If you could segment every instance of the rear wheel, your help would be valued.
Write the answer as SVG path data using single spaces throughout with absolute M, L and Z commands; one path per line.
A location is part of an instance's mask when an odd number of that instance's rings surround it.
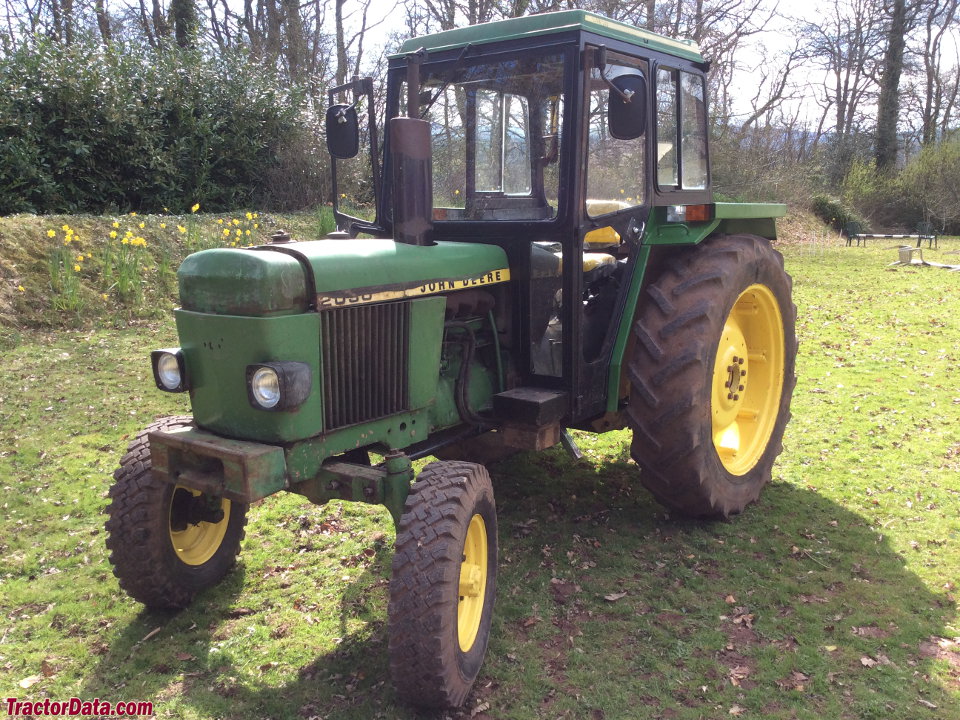
M 427 466 L 413 485 L 398 526 L 389 604 L 389 649 L 391 674 L 398 694 L 405 702 L 430 709 L 462 706 L 479 672 L 487 647 L 495 595 L 497 560 L 497 523 L 492 484 L 484 466 L 462 462 L 435 462 Z
M 757 498 L 763 485 L 770 479 L 773 461 L 780 454 L 795 378 L 795 308 L 791 298 L 792 282 L 783 267 L 782 257 L 764 238 L 742 235 L 716 236 L 678 255 L 664 274 L 647 288 L 648 300 L 639 312 L 633 331 L 635 344 L 628 368 L 631 382 L 630 414 L 634 435 L 631 453 L 642 469 L 642 482 L 662 504 L 688 515 L 709 517 L 734 515 Z
M 191 417 L 172 417 L 154 423 L 139 433 L 131 443 L 114 475 L 115 481 L 109 492 L 111 502 L 106 509 L 107 546 L 110 551 L 110 561 L 121 586 L 129 595 L 151 608 L 182 608 L 189 604 L 195 594 L 218 583 L 233 565 L 244 533 L 247 505 L 219 497 L 208 496 L 194 489 L 161 481 L 152 474 L 148 433 L 157 430 L 171 430 L 192 426 Z

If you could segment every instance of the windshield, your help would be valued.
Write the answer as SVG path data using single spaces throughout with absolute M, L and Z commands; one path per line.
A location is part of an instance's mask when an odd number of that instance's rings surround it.
M 516 56 L 509 59 L 468 64 L 464 61 L 438 69 L 424 68 L 421 87 L 421 116 L 431 123 L 434 220 L 547 220 L 557 215 L 559 153 L 561 141 L 563 60 L 560 54 L 543 57 Z M 406 91 L 402 88 L 400 97 L 405 99 Z

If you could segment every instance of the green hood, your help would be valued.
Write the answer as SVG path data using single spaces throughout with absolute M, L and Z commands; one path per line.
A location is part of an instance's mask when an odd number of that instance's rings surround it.
M 329 307 L 384 301 L 404 297 L 416 297 L 510 280 L 505 251 L 493 245 L 441 242 L 431 246 L 415 246 L 382 239 L 352 239 L 348 240 L 324 240 L 271 245 L 247 249 L 215 249 L 192 254 L 182 264 L 177 274 L 182 308 L 194 312 L 234 315 L 267 316 L 303 312 L 314 307 L 322 310 Z

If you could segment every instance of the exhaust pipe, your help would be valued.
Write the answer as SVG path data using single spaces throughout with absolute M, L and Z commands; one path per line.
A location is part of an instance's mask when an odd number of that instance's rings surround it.
M 419 246 L 432 245 L 433 219 L 432 171 L 430 123 L 419 118 L 420 64 L 425 54 L 422 49 L 408 55 L 407 77 L 408 95 L 407 105 L 408 117 L 396 117 L 391 119 L 389 125 L 392 166 L 393 230 L 395 241 Z

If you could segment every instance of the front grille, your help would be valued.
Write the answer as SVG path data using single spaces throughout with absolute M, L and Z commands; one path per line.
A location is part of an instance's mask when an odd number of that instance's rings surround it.
M 321 314 L 321 342 L 325 430 L 330 430 L 379 418 L 408 409 L 408 348 L 410 307 L 408 302 L 401 302 L 336 309 Z

